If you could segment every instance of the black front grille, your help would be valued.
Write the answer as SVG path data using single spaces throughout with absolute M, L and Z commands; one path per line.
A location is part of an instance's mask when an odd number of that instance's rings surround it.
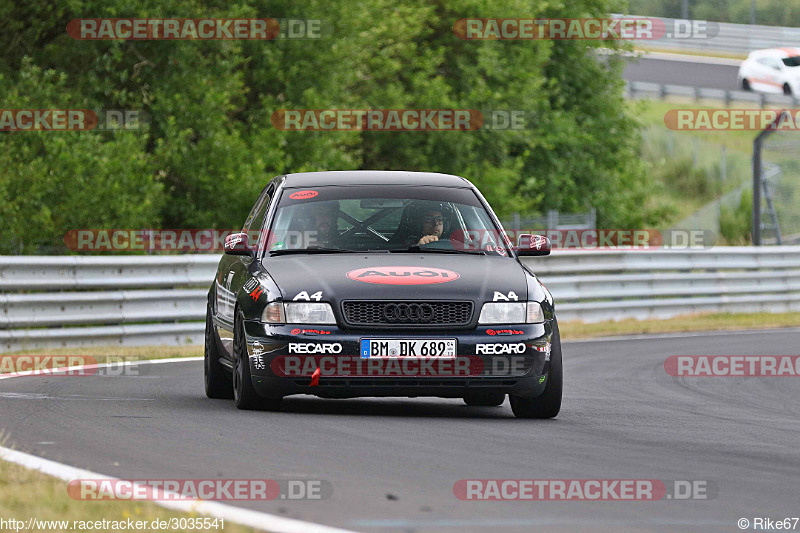
M 441 302 L 409 301 L 402 302 L 380 301 L 344 301 L 343 310 L 345 322 L 350 325 L 363 326 L 466 326 L 471 322 L 473 311 L 473 303 L 468 301 Z

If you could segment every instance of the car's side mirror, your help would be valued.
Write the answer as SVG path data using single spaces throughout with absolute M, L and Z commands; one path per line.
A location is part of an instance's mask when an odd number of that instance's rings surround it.
M 518 243 L 514 251 L 520 256 L 542 256 L 549 255 L 551 251 L 551 244 L 549 239 L 545 236 L 533 234 L 520 234 L 518 237 Z
M 228 235 L 225 239 L 224 250 L 225 254 L 230 255 L 254 257 L 255 256 L 254 252 L 250 246 L 247 233 L 235 233 Z

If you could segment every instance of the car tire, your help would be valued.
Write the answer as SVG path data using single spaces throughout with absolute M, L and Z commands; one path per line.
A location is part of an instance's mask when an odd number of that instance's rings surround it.
M 502 405 L 504 403 L 506 395 L 503 393 L 480 392 L 474 393 L 467 395 L 463 399 L 467 406 L 476 406 L 493 407 Z
M 783 91 L 784 95 L 790 96 L 794 96 L 793 95 L 791 88 L 788 83 L 785 83 L 783 86 Z
M 551 343 L 551 350 L 550 365 L 547 376 L 547 381 L 544 392 L 540 396 L 533 398 L 521 398 L 513 395 L 509 395 L 512 411 L 517 418 L 545 419 L 557 416 L 561 407 L 563 382 L 562 355 L 558 323 L 554 320 L 553 327 L 554 331 Z
M 204 372 L 205 392 L 208 398 L 217 399 L 233 399 L 232 379 L 220 364 L 220 354 L 212 319 L 210 306 L 207 306 L 204 342 Z
M 742 89 L 746 91 L 750 91 L 752 90 L 748 79 L 744 78 L 742 80 L 741 86 L 742 84 Z
M 242 410 L 279 410 L 282 402 L 282 398 L 272 399 L 263 398 L 256 392 L 253 386 L 248 353 L 247 349 L 243 317 L 237 309 L 234 324 L 233 355 L 233 394 L 236 407 Z

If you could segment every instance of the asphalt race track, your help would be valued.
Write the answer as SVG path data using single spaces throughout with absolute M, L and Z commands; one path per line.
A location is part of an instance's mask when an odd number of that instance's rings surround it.
M 0 381 L 0 427 L 9 438 L 5 446 L 122 479 L 292 478 L 328 480 L 333 486 L 332 498 L 319 501 L 230 502 L 260 511 L 360 531 L 530 531 L 544 527 L 552 531 L 738 531 L 737 519 L 798 517 L 800 472 L 800 377 L 678 378 L 667 375 L 662 364 L 669 355 L 797 355 L 800 351 L 800 330 L 771 331 L 569 343 L 564 346 L 565 398 L 561 414 L 555 421 L 515 420 L 507 401 L 499 408 L 466 407 L 461 401 L 436 399 L 366 399 L 352 400 L 288 399 L 283 413 L 237 411 L 232 402 L 206 399 L 202 387 L 202 362 L 194 361 L 140 367 L 140 376 L 22 377 Z M 626 479 L 703 480 L 719 488 L 714 499 L 679 501 L 460 501 L 453 495 L 454 482 L 463 479 L 507 479 Z
M 737 78 L 738 66 L 719 64 L 712 64 L 690 61 L 667 60 L 651 58 L 631 58 L 624 71 L 623 76 L 625 80 L 698 87 L 733 90 L 740 89 L 737 84 Z

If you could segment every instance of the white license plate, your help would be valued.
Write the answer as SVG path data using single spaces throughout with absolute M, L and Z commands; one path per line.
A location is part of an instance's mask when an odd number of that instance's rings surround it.
M 433 357 L 456 358 L 456 339 L 362 339 L 360 353 L 362 358 L 409 357 Z

